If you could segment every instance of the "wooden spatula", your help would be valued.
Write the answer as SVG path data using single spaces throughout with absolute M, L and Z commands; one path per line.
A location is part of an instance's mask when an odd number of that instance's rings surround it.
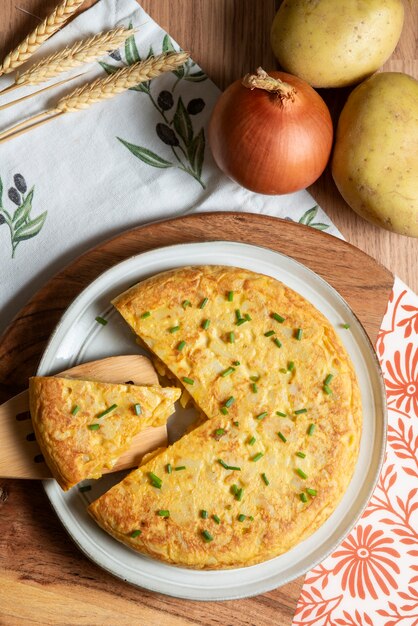
M 29 410 L 29 394 L 27 389 L 0 406 L 0 476 L 10 478 L 43 479 L 52 477 L 51 473 L 43 458 L 34 436 Z M 158 384 L 158 377 L 149 359 L 139 355 L 111 357 L 79 365 L 58 374 L 65 377 L 113 383 L 124 383 L 129 382 L 139 385 L 147 385 Z M 156 428 L 148 428 L 136 436 L 129 450 L 122 455 L 112 470 L 106 470 L 107 473 L 136 466 L 144 454 L 161 446 L 167 445 L 167 434 L 166 425 Z

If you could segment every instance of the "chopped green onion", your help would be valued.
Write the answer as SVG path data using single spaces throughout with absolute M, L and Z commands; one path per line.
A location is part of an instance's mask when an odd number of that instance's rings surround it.
M 206 296 L 202 301 L 199 306 L 200 309 L 203 309 L 207 304 L 209 300 Z
M 265 418 L 268 414 L 268 412 L 263 412 L 256 416 L 257 421 L 258 420 L 261 420 Z
M 189 300 L 184 300 L 182 304 L 182 306 L 184 309 L 188 306 L 191 306 L 191 304 Z
M 306 456 L 306 454 L 300 451 L 299 451 L 295 453 L 296 455 L 297 456 L 301 458 L 305 458 Z
M 221 428 L 215 430 L 215 434 L 218 436 L 221 436 L 225 434 L 225 429 Z
M 239 421 L 234 421 L 233 423 L 237 428 L 239 425 Z
M 295 338 L 300 341 L 302 337 L 303 331 L 301 328 L 298 328 L 296 331 Z
M 243 488 L 239 488 L 241 489 L 238 489 L 236 495 L 236 499 L 237 501 L 241 501 L 243 496 Z
M 162 485 L 162 479 L 157 476 L 152 472 L 148 472 L 148 477 L 150 478 L 151 484 L 155 487 L 160 489 Z
M 108 321 L 102 317 L 101 316 L 97 316 L 95 319 L 98 323 L 105 326 L 106 324 L 107 326 Z
M 271 331 L 268 331 L 265 333 L 264 334 L 265 337 L 269 337 L 275 334 L 275 331 L 273 330 L 269 330 Z
M 246 518 L 247 517 L 243 514 L 238 515 L 238 518 L 237 518 L 239 522 L 243 522 Z
M 178 466 L 174 468 L 176 470 L 174 471 L 179 471 L 187 469 L 186 468 L 186 466 Z
M 233 373 L 236 370 L 232 367 L 229 367 L 221 373 L 221 377 L 225 377 Z
M 139 529 L 135 530 L 130 534 L 131 539 L 132 538 L 135 538 L 142 534 L 142 531 Z
M 264 453 L 260 452 L 259 452 L 251 458 L 251 461 L 256 462 L 261 459 L 264 455 Z
M 209 328 L 210 325 L 210 321 L 211 320 L 207 319 L 202 322 L 202 328 L 206 330 Z
M 144 312 L 141 316 L 141 319 L 144 319 L 150 317 L 151 315 L 150 311 L 148 311 Z
M 227 415 L 229 412 L 227 408 L 228 407 L 223 406 L 220 410 L 223 415 Z
M 279 323 L 283 323 L 285 320 L 286 319 L 277 313 L 272 313 L 272 318 L 279 322 Z
M 74 417 L 77 414 L 80 409 L 81 408 L 77 405 L 75 405 L 71 411 L 71 413 Z
M 87 492 L 91 490 L 91 485 L 84 485 L 79 487 L 79 491 L 83 493 L 83 492 Z
M 287 369 L 289 371 L 293 371 L 295 366 L 293 361 L 289 361 L 291 362 L 288 362 Z
M 237 327 L 238 326 L 241 326 L 242 324 L 248 322 L 246 321 L 250 321 L 249 320 L 242 318 L 240 319 L 236 322 Z
M 170 515 L 169 510 L 158 510 L 157 513 L 158 516 L 166 518 L 170 517 Z
M 281 373 L 286 374 L 288 370 L 284 368 L 280 368 L 279 371 Z
M 180 326 L 178 325 L 176 326 L 174 326 L 169 329 L 169 332 L 172 334 L 176 332 L 180 329 Z
M 238 493 L 239 489 L 237 485 L 235 484 L 234 483 L 231 487 L 231 492 L 234 496 Z
M 173 473 L 172 472 L 172 467 L 170 463 L 169 462 L 166 466 L 166 472 L 169 474 Z
M 301 409 L 294 411 L 295 415 L 297 415 L 307 413 L 307 409 L 305 408 L 303 409 Z
M 283 434 L 280 431 L 277 433 L 279 438 L 285 443 L 287 442 L 287 440 Z
M 258 389 L 257 385 L 254 381 L 254 383 L 252 383 L 252 391 L 253 393 L 257 393 Z
M 94 431 L 99 429 L 100 428 L 100 424 L 89 424 L 88 427 L 90 430 Z
M 246 313 L 248 314 L 245 314 L 245 320 L 250 321 L 252 321 L 252 316 L 251 318 L 250 314 Z
M 346 323 L 345 323 L 341 326 L 345 329 L 349 329 L 350 328 L 350 324 Z
M 306 503 L 308 501 L 306 496 L 303 492 L 299 494 L 300 500 L 304 503 Z
M 182 340 L 177 346 L 177 350 L 181 352 L 186 345 L 186 341 Z
M 230 466 L 221 459 L 218 459 L 218 462 L 224 469 L 231 470 L 241 471 L 241 468 L 236 466 Z
M 238 366 L 241 364 L 240 361 L 235 361 L 234 360 L 233 365 Z
M 226 400 L 225 405 L 225 406 L 229 408 L 235 401 L 235 398 L 232 396 L 231 396 Z
M 229 341 L 229 343 L 235 343 L 235 336 L 234 332 L 230 332 L 228 337 Z
M 281 417 L 286 417 L 288 416 L 284 413 L 277 411 L 276 410 L 276 415 L 280 416 Z
M 250 376 L 250 380 L 252 380 L 254 382 L 258 382 L 260 378 L 260 376 L 258 375 L 256 376 Z
M 229 291 L 227 297 L 228 301 L 231 302 L 233 301 L 234 293 L 233 291 Z
M 134 409 L 137 416 L 141 415 L 142 411 L 141 405 L 138 403 L 136 404 L 134 404 Z
M 329 384 L 333 378 L 334 376 L 332 374 L 328 374 L 328 375 L 325 380 L 324 383 L 324 385 L 329 385 Z
M 103 417 L 111 412 L 117 408 L 117 404 L 113 404 L 105 410 L 99 414 L 97 415 L 97 419 L 99 419 Z
M 206 530 L 203 530 L 202 533 L 202 535 L 205 541 L 207 542 L 211 542 L 213 540 L 213 536 Z
M 187 377 L 183 377 L 182 380 L 184 382 L 191 385 L 194 385 L 194 382 L 196 382 L 192 379 Z
M 323 391 L 328 395 L 332 395 L 332 390 L 328 385 L 324 385 L 323 387 Z
M 282 344 L 278 338 L 274 338 L 273 341 L 275 343 L 277 347 L 281 348 L 282 346 Z
M 261 476 L 263 480 L 267 487 L 269 485 L 269 481 L 265 473 L 262 473 Z
M 215 522 L 215 523 L 220 524 L 221 522 L 220 518 L 215 514 L 214 515 L 213 513 L 212 518 Z
M 237 321 L 241 320 L 242 318 L 241 311 L 238 309 L 236 309 L 235 312 Z
M 307 475 L 302 469 L 298 468 L 295 469 L 296 473 L 303 479 L 307 479 L 308 476 Z
M 248 519 L 251 521 L 255 520 L 254 519 L 254 517 L 252 516 L 248 516 Z
M 310 436 L 312 436 L 315 429 L 315 424 L 310 424 L 309 429 L 308 427 L 307 434 Z
M 208 512 L 205 510 L 201 510 L 200 515 L 202 519 L 207 519 L 208 517 Z
M 310 496 L 316 496 L 317 494 L 317 490 L 311 488 L 307 488 L 306 491 Z

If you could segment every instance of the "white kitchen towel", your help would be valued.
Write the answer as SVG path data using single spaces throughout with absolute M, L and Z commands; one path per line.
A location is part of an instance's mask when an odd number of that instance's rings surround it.
M 122 231 L 146 222 L 201 211 L 231 210 L 266 214 L 300 221 L 335 235 L 339 232 L 306 191 L 284 196 L 264 196 L 247 191 L 225 177 L 214 163 L 206 139 L 207 122 L 220 91 L 192 60 L 182 68 L 81 112 L 71 113 L 8 142 L 0 144 L 0 333 L 31 296 L 54 274 L 78 255 L 97 243 Z M 90 64 L 88 74 L 68 85 L 35 97 L 22 104 L 0 112 L 0 130 L 53 105 L 59 97 L 85 81 L 152 54 L 180 47 L 141 8 L 134 0 L 102 0 L 82 14 L 48 41 L 30 62 L 86 36 L 121 25 L 137 27 L 137 33 L 120 49 L 98 63 Z M 13 81 L 13 76 L 0 78 L 0 90 Z M 30 87 L 12 93 L 22 95 L 36 88 Z M 0 105 L 13 97 L 0 95 Z

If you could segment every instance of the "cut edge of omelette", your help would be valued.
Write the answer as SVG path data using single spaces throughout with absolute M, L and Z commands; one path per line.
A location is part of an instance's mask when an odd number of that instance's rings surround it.
M 164 425 L 174 410 L 174 405 L 180 395 L 178 388 L 109 383 L 52 376 L 47 377 L 36 376 L 29 379 L 30 409 L 35 436 L 46 462 L 55 478 L 63 490 L 67 490 L 84 479 L 101 477 L 104 469 L 111 469 L 120 457 L 130 446 L 134 437 L 146 428 Z

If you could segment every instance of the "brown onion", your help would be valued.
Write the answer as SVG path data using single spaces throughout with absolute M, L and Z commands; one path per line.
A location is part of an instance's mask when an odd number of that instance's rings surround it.
M 256 75 L 248 75 L 229 86 L 216 103 L 209 125 L 209 141 L 215 161 L 221 170 L 231 178 L 249 190 L 264 194 L 286 194 L 305 188 L 314 182 L 321 174 L 327 165 L 332 145 L 333 131 L 330 113 L 324 101 L 314 89 L 304 81 L 290 74 L 275 71 L 268 74 L 259 68 Z

